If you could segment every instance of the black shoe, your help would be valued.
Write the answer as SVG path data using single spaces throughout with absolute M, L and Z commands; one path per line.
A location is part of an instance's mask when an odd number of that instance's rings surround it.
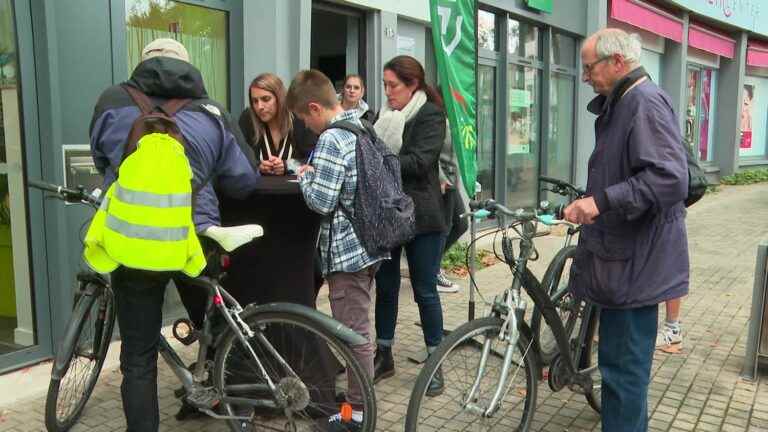
M 442 394 L 444 390 L 444 383 L 442 369 L 440 366 L 435 373 L 432 379 L 429 384 L 426 392 L 426 396 L 431 397 L 437 396 Z
M 381 346 L 377 346 L 377 348 L 374 360 L 374 383 L 377 383 L 381 380 L 391 377 L 395 375 L 395 369 L 393 356 L 391 347 Z

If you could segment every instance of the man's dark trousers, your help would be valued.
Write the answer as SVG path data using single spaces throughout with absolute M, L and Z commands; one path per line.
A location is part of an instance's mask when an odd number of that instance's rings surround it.
M 192 287 L 182 287 L 183 281 L 182 274 L 175 272 L 148 272 L 120 267 L 112 273 L 112 284 L 116 298 L 117 316 L 122 343 L 120 359 L 123 378 L 121 389 L 124 413 L 127 421 L 127 432 L 157 432 L 159 427 L 159 417 L 157 379 L 158 346 L 162 321 L 162 308 L 167 284 L 172 278 L 179 287 L 179 293 L 193 320 L 199 322 L 205 306 L 205 293 Z
M 601 309 L 599 332 L 599 369 L 602 376 L 602 430 L 614 432 L 643 432 L 647 430 L 648 418 L 648 410 L 647 403 L 651 369 L 657 329 L 658 305 L 627 309 Z

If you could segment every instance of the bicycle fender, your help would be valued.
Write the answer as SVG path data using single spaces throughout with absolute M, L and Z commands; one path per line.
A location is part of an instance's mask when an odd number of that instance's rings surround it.
M 60 380 L 67 373 L 69 365 L 69 361 L 74 351 L 85 314 L 91 307 L 96 299 L 93 295 L 84 294 L 77 303 L 76 307 L 72 314 L 75 319 L 70 321 L 61 344 L 56 354 L 52 369 L 51 378 L 55 380 Z
M 258 305 L 251 304 L 247 306 L 241 316 L 244 320 L 248 317 L 261 313 L 283 313 L 301 316 L 312 321 L 332 334 L 347 344 L 353 346 L 362 345 L 368 343 L 368 340 L 362 336 L 331 317 L 316 310 L 303 305 L 290 303 L 268 303 L 270 304 Z M 223 334 L 217 338 L 215 345 L 218 346 L 222 339 Z
M 536 358 L 536 364 L 539 365 L 536 372 L 539 380 L 543 379 L 543 371 L 541 365 L 541 357 L 539 345 L 537 340 L 533 337 L 533 333 L 529 325 L 525 322 L 518 322 L 518 329 L 525 341 L 532 343 L 530 348 L 533 352 L 533 354 Z

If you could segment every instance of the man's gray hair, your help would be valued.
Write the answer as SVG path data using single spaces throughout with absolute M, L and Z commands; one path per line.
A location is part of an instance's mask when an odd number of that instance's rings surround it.
M 620 29 L 612 28 L 608 28 L 599 32 L 596 36 L 596 43 L 595 47 L 598 58 L 602 58 L 618 54 L 621 55 L 630 66 L 639 65 L 641 56 L 642 46 L 641 38 L 637 33 L 630 34 Z

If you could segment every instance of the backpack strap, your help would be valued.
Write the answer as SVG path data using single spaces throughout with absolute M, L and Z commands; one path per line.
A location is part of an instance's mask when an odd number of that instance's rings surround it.
M 155 105 L 151 100 L 145 93 L 138 89 L 132 86 L 125 84 L 120 85 L 129 95 L 140 110 L 142 114 L 149 114 L 155 110 Z
M 172 117 L 192 100 L 188 98 L 174 98 L 166 101 L 160 108 L 167 116 Z

